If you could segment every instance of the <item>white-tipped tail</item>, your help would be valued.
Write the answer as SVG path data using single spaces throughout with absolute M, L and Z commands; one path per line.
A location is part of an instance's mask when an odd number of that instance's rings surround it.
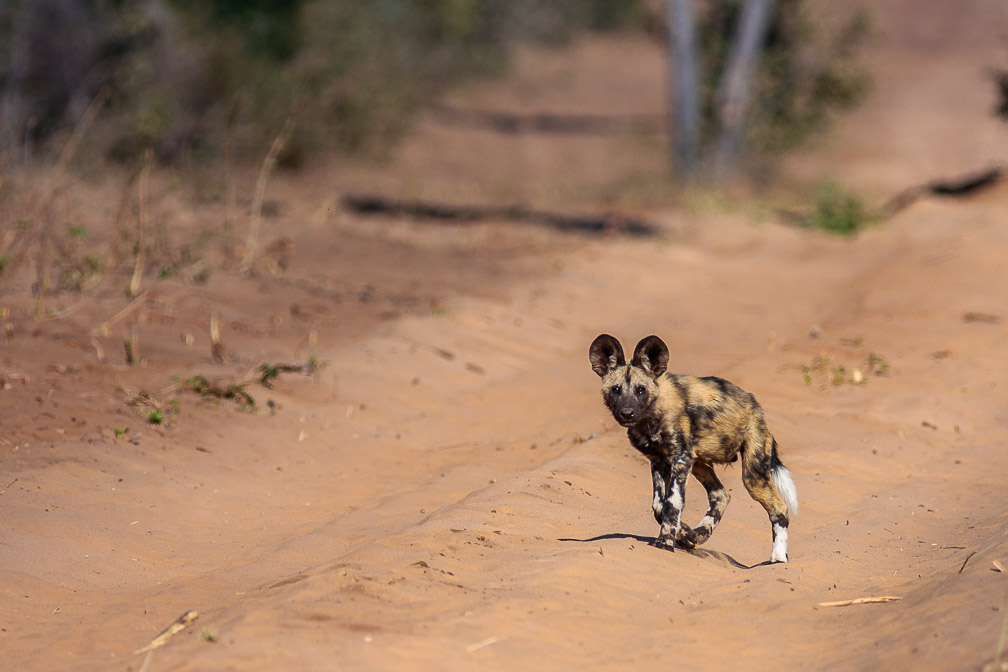
M 798 513 L 798 500 L 796 487 L 788 469 L 779 464 L 772 471 L 772 481 L 777 491 L 785 503 L 790 514 L 794 515 Z

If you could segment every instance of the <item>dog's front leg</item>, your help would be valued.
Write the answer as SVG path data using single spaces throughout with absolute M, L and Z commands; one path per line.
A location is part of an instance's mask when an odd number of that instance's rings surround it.
M 672 464 L 665 459 L 656 459 L 651 461 L 652 476 L 654 489 L 652 507 L 655 519 L 661 527 L 658 538 L 653 542 L 656 547 L 674 551 L 675 536 L 670 531 L 668 505 L 670 497 L 670 487 L 673 481 L 672 472 Z
M 684 505 L 686 480 L 692 469 L 693 461 L 689 451 L 683 449 L 675 457 L 668 469 L 667 493 L 663 503 L 660 522 L 661 527 L 656 544 L 666 548 L 672 548 L 675 541 L 688 550 L 696 546 L 695 532 L 682 522 L 682 512 Z

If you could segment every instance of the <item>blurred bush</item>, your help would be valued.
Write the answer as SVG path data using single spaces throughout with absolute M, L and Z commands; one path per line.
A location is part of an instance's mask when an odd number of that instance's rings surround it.
M 871 35 L 870 13 L 862 7 L 837 5 L 833 10 L 832 25 L 826 28 L 825 16 L 813 14 L 824 9 L 804 0 L 776 0 L 774 10 L 754 83 L 754 102 L 749 116 L 748 149 L 757 152 L 773 152 L 795 146 L 827 123 L 831 113 L 852 108 L 870 91 L 871 78 L 858 61 L 858 51 Z M 698 31 L 702 80 L 702 117 L 705 121 L 704 136 L 708 140 L 719 132 L 715 110 L 719 78 L 736 32 L 743 5 L 742 0 L 700 2 Z
M 860 102 L 871 88 L 871 78 L 858 61 L 859 49 L 871 36 L 870 14 L 863 8 L 849 9 L 849 17 L 828 33 L 810 17 L 809 9 L 799 0 L 778 0 L 778 10 L 768 38 L 760 81 L 760 99 L 767 103 L 756 114 L 757 146 L 773 150 L 794 146 L 825 124 L 832 112 L 850 109 Z
M 848 236 L 856 234 L 867 226 L 877 221 L 878 217 L 868 214 L 860 198 L 831 181 L 824 181 L 815 186 L 815 202 L 814 209 L 804 222 L 805 226 L 835 234 Z
M 362 152 L 380 151 L 401 134 L 416 108 L 464 78 L 501 72 L 506 66 L 509 47 L 521 42 L 562 42 L 578 32 L 640 25 L 647 19 L 646 0 L 4 0 L 0 5 L 0 151 L 10 158 L 70 127 L 99 92 L 109 93 L 109 105 L 89 136 L 111 159 L 135 162 L 149 146 L 163 162 L 182 156 L 216 156 L 229 143 L 237 157 L 261 155 L 290 114 L 299 122 L 281 162 L 296 163 L 314 148 L 336 146 Z

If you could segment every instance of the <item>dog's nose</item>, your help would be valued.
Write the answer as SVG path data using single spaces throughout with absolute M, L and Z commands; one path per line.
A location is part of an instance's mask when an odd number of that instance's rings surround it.
M 632 408 L 624 408 L 619 410 L 620 421 L 621 420 L 625 422 L 633 420 L 636 411 Z

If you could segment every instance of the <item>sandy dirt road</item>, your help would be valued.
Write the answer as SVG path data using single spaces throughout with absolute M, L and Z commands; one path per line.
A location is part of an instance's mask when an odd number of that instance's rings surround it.
M 926 199 L 853 239 L 837 239 L 730 209 L 666 208 L 649 213 L 665 230 L 659 240 L 589 239 L 493 222 L 456 230 L 402 220 L 357 219 L 340 212 L 330 185 L 375 186 L 442 197 L 455 183 L 462 194 L 523 194 L 560 160 L 587 165 L 619 150 L 637 150 L 643 176 L 661 164 L 661 150 L 641 148 L 639 139 L 523 141 L 521 148 L 473 130 L 450 142 L 434 124 L 422 127 L 383 171 L 341 167 L 314 179 L 278 177 L 277 257 L 285 270 L 252 278 L 222 270 L 198 287 L 178 277 L 147 284 L 148 294 L 131 305 L 111 279 L 58 319 L 32 319 L 28 286 L 14 281 L 2 295 L 11 329 L 2 349 L 0 404 L 0 647 L 11 670 L 139 670 L 146 662 L 139 650 L 183 611 L 198 610 L 198 620 L 151 654 L 148 670 L 306 669 L 414 670 L 629 669 L 655 662 L 699 669 L 978 670 L 992 661 L 1008 608 L 1008 520 L 1008 360 L 1007 185 L 956 202 Z M 656 332 L 669 344 L 676 372 L 727 377 L 757 395 L 798 487 L 802 512 L 792 521 L 789 564 L 769 565 L 770 526 L 731 466 L 721 475 L 734 497 L 714 537 L 695 553 L 656 550 L 648 468 L 602 407 L 587 345 L 603 330 L 630 342 Z M 993 119 L 982 69 L 998 62 L 997 3 L 971 3 L 953 17 L 938 3 L 925 3 L 913 30 L 900 28 L 901 2 L 882 6 L 879 41 L 872 49 L 877 92 L 822 143 L 784 165 L 789 179 L 837 178 L 878 199 L 915 183 L 988 165 L 1005 157 L 1008 126 Z M 520 100 L 564 81 L 585 101 L 573 63 L 618 62 L 628 54 L 660 70 L 654 46 L 616 38 L 579 45 L 505 84 L 465 94 L 481 100 Z M 153 211 L 176 229 L 165 238 L 176 243 L 220 215 L 216 205 L 190 206 L 165 188 Z M 534 195 L 556 204 L 626 184 L 595 168 Z M 257 411 L 244 413 L 232 400 L 206 401 L 184 388 L 195 374 L 220 383 L 247 381 Z M 118 192 L 77 184 L 58 206 L 108 223 Z M 268 388 L 255 380 L 263 362 L 306 362 L 313 357 L 324 366 L 309 373 L 284 373 Z M 211 314 L 221 323 L 226 361 L 214 361 L 207 329 Z M 687 489 L 687 521 L 703 515 L 703 490 L 692 480 Z M 834 608 L 820 603 L 881 595 L 901 600 Z M 122 354 L 124 339 L 135 339 L 142 361 L 130 367 Z M 635 80 L 613 64 L 610 78 L 627 86 Z M 653 90 L 639 97 L 644 108 L 661 104 Z M 430 176 L 422 180 L 423 157 L 434 156 Z M 154 409 L 164 412 L 161 426 L 147 422 Z

